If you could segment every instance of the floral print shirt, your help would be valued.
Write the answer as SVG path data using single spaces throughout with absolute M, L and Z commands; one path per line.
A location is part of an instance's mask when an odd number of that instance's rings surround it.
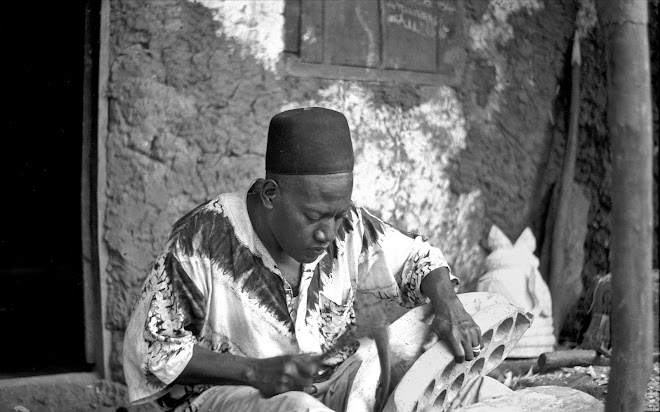
M 353 205 L 333 243 L 314 263 L 304 264 L 297 298 L 253 229 L 247 210 L 245 193 L 222 194 L 193 210 L 175 224 L 165 249 L 155 261 L 142 289 L 126 331 L 123 353 L 124 371 L 131 401 L 139 403 L 157 399 L 166 409 L 187 410 L 185 405 L 206 389 L 208 385 L 182 386 L 173 383 L 190 360 L 194 345 L 234 355 L 261 358 L 290 354 L 327 354 L 318 381 L 327 378 L 338 365 L 357 350 L 358 344 L 354 336 L 355 314 L 353 307 L 356 291 L 370 293 L 409 308 L 429 301 L 420 292 L 421 281 L 431 270 L 448 265 L 441 252 L 421 237 L 403 232 L 381 221 L 362 208 Z

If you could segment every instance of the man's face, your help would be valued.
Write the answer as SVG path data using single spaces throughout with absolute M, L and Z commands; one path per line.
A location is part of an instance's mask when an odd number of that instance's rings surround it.
M 270 214 L 269 221 L 272 234 L 282 250 L 298 262 L 303 263 L 309 263 L 315 260 L 324 252 L 334 239 L 343 219 L 350 210 L 353 180 L 352 172 L 340 174 L 289 176 L 279 182 L 279 195 L 273 199 L 273 208 Z

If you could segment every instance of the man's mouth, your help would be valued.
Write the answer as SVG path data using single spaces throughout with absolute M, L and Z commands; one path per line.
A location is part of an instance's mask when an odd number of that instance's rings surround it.
M 311 251 L 318 255 L 319 255 L 325 252 L 327 248 L 321 247 L 313 247 L 315 248 L 310 248 Z

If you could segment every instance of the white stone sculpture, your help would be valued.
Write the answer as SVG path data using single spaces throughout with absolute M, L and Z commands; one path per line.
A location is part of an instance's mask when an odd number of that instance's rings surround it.
M 511 303 L 534 315 L 533 323 L 509 354 L 509 358 L 530 358 L 538 356 L 542 353 L 554 350 L 556 340 L 553 332 L 552 311 L 552 301 L 549 288 L 543 279 L 539 271 L 539 260 L 533 253 L 536 248 L 536 240 L 531 230 L 527 227 L 513 245 L 509 239 L 497 226 L 493 225 L 490 231 L 488 239 L 488 246 L 492 252 L 487 256 L 485 263 L 485 272 L 478 281 L 477 291 L 489 292 L 501 294 Z

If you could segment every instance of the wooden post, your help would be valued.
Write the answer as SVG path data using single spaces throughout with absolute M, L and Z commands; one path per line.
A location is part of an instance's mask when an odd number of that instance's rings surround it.
M 107 205 L 106 190 L 107 183 L 106 164 L 107 160 L 106 147 L 109 131 L 109 106 L 107 93 L 110 73 L 110 28 L 111 0 L 100 0 L 99 44 L 98 65 L 98 97 L 96 145 L 96 211 L 95 219 L 97 239 L 96 243 L 99 272 L 98 280 L 100 289 L 101 336 L 96 355 L 98 364 L 96 368 L 105 379 L 111 379 L 110 361 L 111 339 L 111 332 L 105 327 L 107 315 L 106 315 L 108 288 L 107 277 L 108 255 L 107 246 L 104 239 L 105 215 Z
M 602 0 L 597 3 L 599 18 L 603 31 L 607 55 L 608 101 L 607 116 L 612 145 L 612 223 L 610 256 L 612 277 L 612 347 L 611 370 L 605 411 L 643 411 L 645 394 L 652 365 L 652 291 L 651 286 L 652 240 L 652 117 L 649 50 L 647 28 L 647 0 Z

